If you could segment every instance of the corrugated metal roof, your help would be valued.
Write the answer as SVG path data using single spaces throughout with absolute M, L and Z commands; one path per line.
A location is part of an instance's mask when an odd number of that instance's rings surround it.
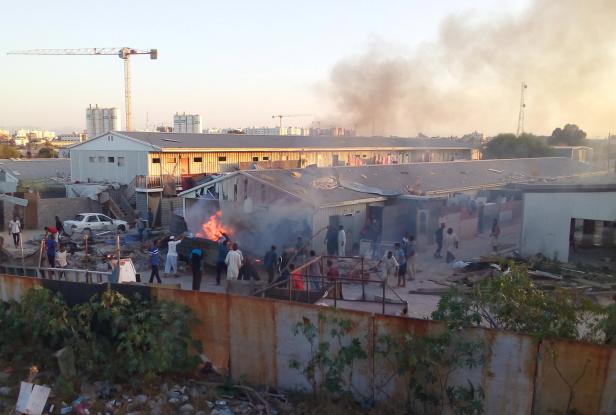
M 142 132 L 129 132 L 122 131 L 113 133 L 126 136 L 162 148 L 188 148 L 211 149 L 229 148 L 246 149 L 256 148 L 279 149 L 320 149 L 331 148 L 335 149 L 406 148 L 445 148 L 466 149 L 470 148 L 467 144 L 445 139 L 392 138 L 386 137 L 345 137 L 289 136 L 243 135 L 227 134 L 200 134 L 178 133 Z
M 316 168 L 281 170 L 249 170 L 240 172 L 287 191 L 318 206 L 372 198 L 384 195 L 433 195 L 489 187 L 497 187 L 512 183 L 525 183 L 550 180 L 555 178 L 597 173 L 599 169 L 587 164 L 564 158 L 536 158 L 528 159 L 466 161 L 352 167 Z M 366 191 L 356 191 L 362 188 Z
M 0 159 L 0 167 L 9 172 L 20 180 L 28 180 L 46 178 L 69 178 L 71 173 L 70 164 L 70 159 L 66 158 L 58 158 L 54 159 L 44 158 L 38 159 Z

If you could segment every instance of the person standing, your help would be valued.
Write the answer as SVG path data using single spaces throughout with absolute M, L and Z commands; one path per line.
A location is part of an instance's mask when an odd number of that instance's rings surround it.
M 191 251 L 190 258 L 192 274 L 192 291 L 200 291 L 201 284 L 202 274 L 201 270 L 202 264 L 203 251 L 199 248 L 195 248 Z
M 494 219 L 493 222 L 490 235 L 490 239 L 492 247 L 493 252 L 496 253 L 498 250 L 498 240 L 501 232 L 497 219 Z
M 305 285 L 300 271 L 296 269 L 294 264 L 290 264 L 289 266 L 290 274 L 290 278 L 291 288 L 295 290 L 303 290 L 305 289 Z
M 453 262 L 455 260 L 454 249 L 458 249 L 459 241 L 458 237 L 454 232 L 452 228 L 448 228 L 445 236 L 444 237 L 444 246 L 446 253 L 446 262 L 449 263 Z
M 416 275 L 416 267 L 415 269 L 416 261 L 416 241 L 414 235 L 410 235 L 407 237 L 405 253 L 407 260 L 406 272 L 407 272 L 409 280 L 414 280 Z
M 221 274 L 226 270 L 226 265 L 225 261 L 229 251 L 228 246 L 228 239 L 222 239 L 218 246 L 218 254 L 216 266 L 216 285 L 220 285 Z
M 59 235 L 62 234 L 64 234 L 64 228 L 63 223 L 59 218 L 58 216 L 55 216 L 55 226 L 57 230 Z
M 68 267 L 68 255 L 69 255 L 64 246 L 65 245 L 60 245 L 59 251 L 56 253 L 56 257 L 55 259 L 56 263 L 56 267 L 64 269 Z M 65 278 L 65 271 L 60 271 L 59 274 L 58 278 Z
M 178 263 L 177 246 L 181 241 L 181 239 L 175 240 L 175 238 L 172 234 L 168 243 L 168 250 L 166 258 L 165 265 L 164 275 L 165 277 L 173 271 L 175 277 L 177 278 L 179 277 L 178 272 Z
M 12 220 L 8 223 L 9 234 L 12 236 L 15 248 L 18 248 L 21 238 L 20 234 L 22 229 L 21 224 L 17 216 L 14 216 Z
M 46 251 L 48 263 L 48 267 L 53 268 L 55 267 L 56 247 L 56 241 L 53 234 L 50 233 L 47 238 L 46 241 Z
M 338 256 L 342 257 L 345 256 L 346 244 L 347 240 L 346 239 L 346 233 L 342 224 L 341 226 L 340 224 L 337 236 L 338 250 Z
M 388 251 L 383 257 L 377 264 L 377 267 L 382 264 L 383 267 L 381 273 L 382 271 L 383 279 L 388 283 L 390 277 L 394 277 L 398 274 L 399 266 L 395 257 L 393 251 Z M 401 285 L 400 277 L 398 276 L 398 287 L 402 286 Z M 404 278 L 402 278 L 402 282 L 404 282 Z
M 249 281 L 252 280 L 256 281 L 260 281 L 260 277 L 257 271 L 250 258 L 247 257 L 243 262 L 243 264 L 240 269 L 238 277 L 239 280 Z
M 316 259 L 316 253 L 314 250 L 310 250 L 310 256 L 309 261 L 314 261 L 309 264 L 308 269 L 308 279 L 310 282 L 310 288 L 313 290 L 319 290 L 321 286 L 321 282 L 323 278 L 323 272 L 321 268 L 321 261 Z
M 144 237 L 143 237 L 145 229 L 146 229 L 146 221 L 142 219 L 137 219 L 137 228 L 139 237 L 139 241 L 143 241 Z
M 270 249 L 264 256 L 263 263 L 268 275 L 268 283 L 272 283 L 275 279 L 276 267 L 279 261 L 279 257 L 276 251 L 276 246 L 272 245 Z
M 394 248 L 394 256 L 398 266 L 398 285 L 399 287 L 402 280 L 402 287 L 406 286 L 407 261 L 407 254 L 403 248 L 400 243 L 395 243 Z
M 151 273 L 149 283 L 153 283 L 155 277 L 159 284 L 163 283 L 162 282 L 159 275 L 159 266 L 160 262 L 159 251 L 157 242 L 153 242 L 148 250 L 149 258 L 149 262 L 151 269 Z
M 239 275 L 239 270 L 242 266 L 243 258 L 241 251 L 239 251 L 237 243 L 233 243 L 231 249 L 227 254 L 225 261 L 225 263 L 227 266 L 227 280 L 237 280 Z
M 435 241 L 437 245 L 437 248 L 434 255 L 435 258 L 440 258 L 442 257 L 441 253 L 443 246 L 444 236 L 445 224 L 443 223 L 442 222 L 435 232 Z
M 338 247 L 338 241 L 337 237 L 338 233 L 336 229 L 331 225 L 329 225 L 328 228 L 325 239 L 327 254 L 331 256 L 336 255 Z

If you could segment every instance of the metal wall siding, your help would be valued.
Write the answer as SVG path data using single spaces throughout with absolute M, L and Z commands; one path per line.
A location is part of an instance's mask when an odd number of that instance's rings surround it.
M 393 360 L 377 352 L 378 337 L 385 335 L 395 337 L 409 335 L 422 336 L 439 334 L 445 328 L 442 323 L 422 319 L 377 315 L 370 313 L 250 297 L 158 287 L 140 287 L 149 290 L 153 297 L 183 304 L 191 308 L 197 319 L 192 326 L 193 336 L 202 342 L 204 354 L 222 374 L 230 373 L 235 380 L 245 379 L 252 384 L 273 386 L 287 391 L 309 386 L 302 373 L 289 367 L 291 358 L 306 363 L 310 357 L 308 341 L 293 334 L 293 326 L 307 318 L 318 328 L 317 342 L 325 341 L 336 347 L 328 326 L 318 319 L 320 313 L 328 318 L 349 319 L 353 324 L 347 340 L 357 337 L 369 357 L 354 364 L 353 381 L 354 391 L 364 399 L 373 398 L 377 401 L 405 402 L 408 392 L 408 379 L 394 374 L 396 368 Z M 470 329 L 464 333 L 471 338 L 482 339 L 486 347 L 485 366 L 469 370 L 461 370 L 454 375 L 453 380 L 466 385 L 467 379 L 480 383 L 485 393 L 484 412 L 498 414 L 533 413 L 537 414 L 564 413 L 571 395 L 567 383 L 573 386 L 574 395 L 569 409 L 581 414 L 614 414 L 616 410 L 616 348 L 565 340 L 545 340 L 539 345 L 531 337 L 498 330 Z M 0 296 L 1 300 L 18 299 L 30 288 L 41 285 L 42 280 L 34 278 L 0 275 Z M 57 282 L 61 289 L 74 290 L 70 282 Z

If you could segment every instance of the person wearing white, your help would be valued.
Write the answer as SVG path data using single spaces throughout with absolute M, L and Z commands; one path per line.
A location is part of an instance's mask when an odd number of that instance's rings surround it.
M 181 239 L 175 240 L 175 236 L 171 236 L 168 245 L 168 250 L 165 263 L 165 268 L 164 273 L 166 277 L 173 270 L 174 276 L 178 277 L 178 263 L 177 246 L 181 241 Z
M 68 266 L 68 257 L 69 255 L 64 246 L 62 245 L 59 250 L 60 251 L 56 252 L 55 258 L 56 264 L 54 265 L 58 268 L 67 268 Z M 59 274 L 59 278 L 65 277 L 65 272 L 60 270 Z
M 233 243 L 231 250 L 227 254 L 225 261 L 225 263 L 227 266 L 227 280 L 237 280 L 239 275 L 239 271 L 242 265 L 243 259 L 242 253 L 238 249 L 237 243 Z
M 17 248 L 20 242 L 21 224 L 18 218 L 16 216 L 8 223 L 9 233 L 13 238 L 13 240 L 15 248 Z
M 338 233 L 338 239 L 337 237 L 338 245 L 338 256 L 345 256 L 346 242 L 346 234 L 344 229 L 342 225 L 340 225 Z

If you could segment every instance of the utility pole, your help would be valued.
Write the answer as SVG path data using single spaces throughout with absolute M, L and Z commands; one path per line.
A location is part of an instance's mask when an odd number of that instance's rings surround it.
M 517 129 L 517 134 L 515 135 L 519 136 L 524 133 L 524 122 L 525 100 L 525 90 L 529 86 L 523 82 L 522 81 L 521 88 L 521 95 L 520 102 L 519 115 Z

